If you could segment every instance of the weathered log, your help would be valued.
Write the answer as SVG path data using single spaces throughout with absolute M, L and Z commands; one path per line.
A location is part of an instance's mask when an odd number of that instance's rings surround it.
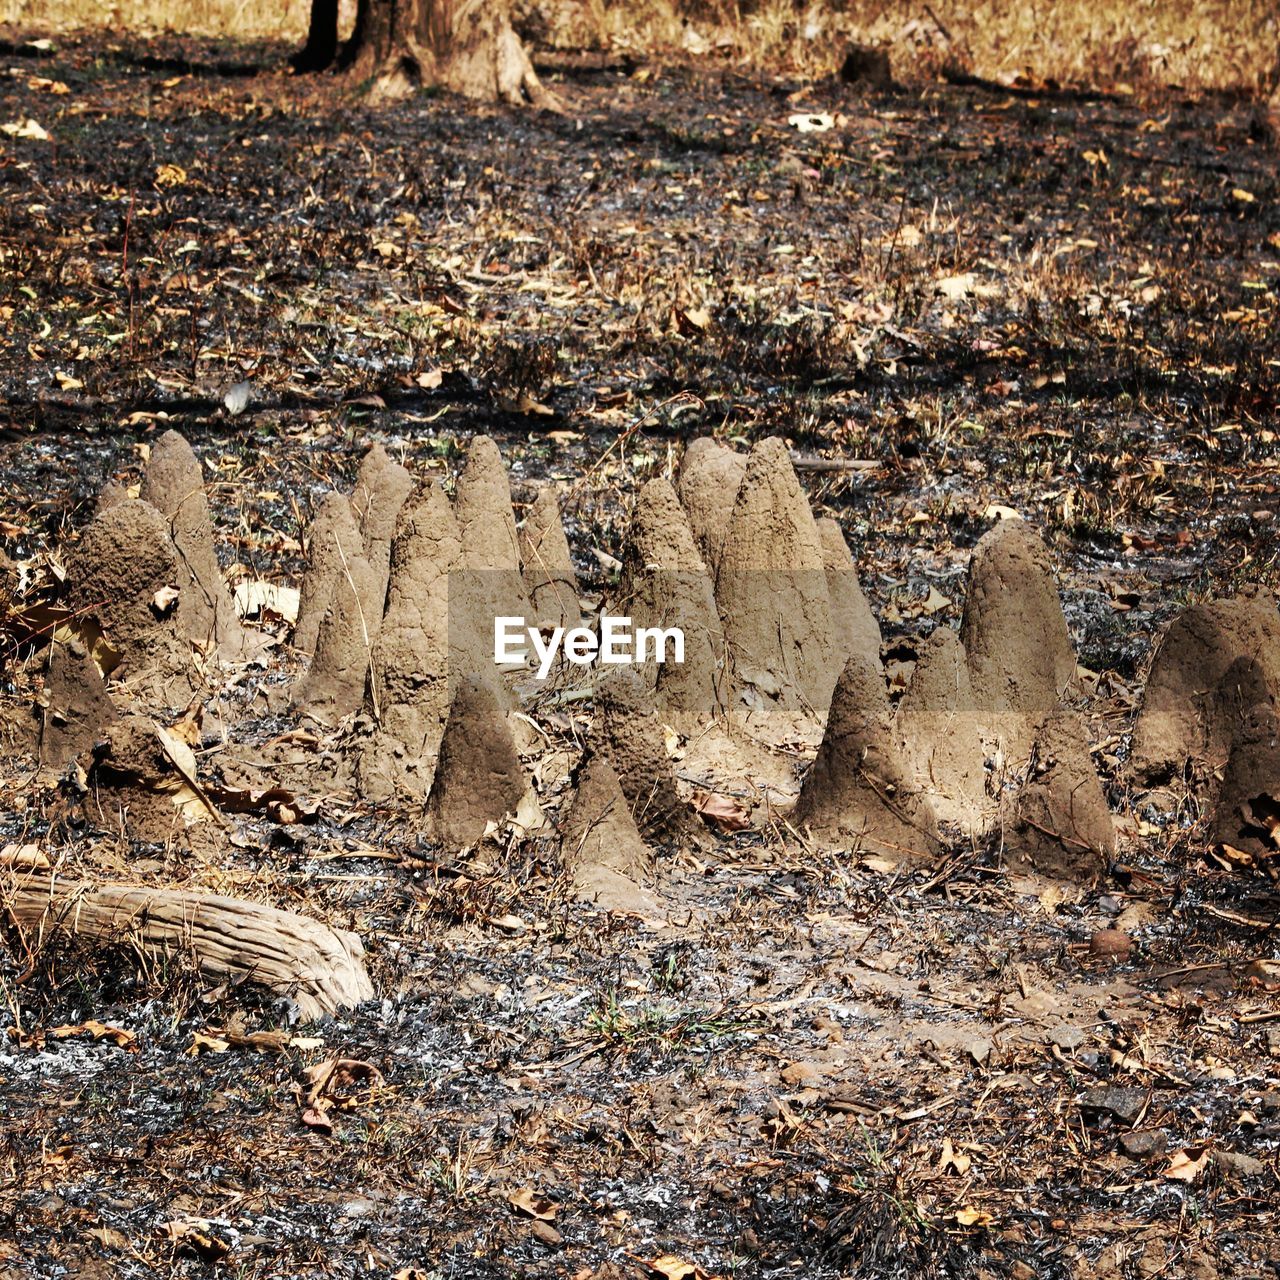
M 305 1021 L 372 999 L 374 990 L 363 963 L 362 943 L 354 933 L 332 929 L 310 918 L 254 902 L 224 896 L 114 883 L 96 884 L 45 873 L 16 872 L 0 878 L 0 916 L 10 924 L 40 936 L 68 934 L 106 943 L 128 943 L 156 953 L 188 948 L 205 976 L 252 981 L 295 1001 Z

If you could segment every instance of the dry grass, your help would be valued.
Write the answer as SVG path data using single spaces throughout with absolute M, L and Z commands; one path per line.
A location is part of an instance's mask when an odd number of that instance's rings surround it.
M 627 0 L 514 0 L 520 27 L 540 43 L 566 49 L 597 48 L 645 54 L 679 50 L 696 58 L 775 67 L 815 76 L 835 70 L 850 40 L 889 47 L 897 76 L 914 81 L 932 79 L 948 62 L 987 78 L 1120 88 L 1177 85 L 1189 90 L 1226 89 L 1268 95 L 1280 80 L 1280 11 L 1271 0 L 1037 0 L 821 0 L 806 4 L 799 0 Z M 169 30 L 298 41 L 304 36 L 310 0 L 110 0 L 0 0 L 0 21 L 24 30 L 52 31 L 99 26 L 118 32 Z

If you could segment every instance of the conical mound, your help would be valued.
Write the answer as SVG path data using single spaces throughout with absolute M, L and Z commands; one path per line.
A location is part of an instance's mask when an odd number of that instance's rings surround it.
M 570 628 L 579 625 L 581 614 L 577 584 L 557 498 L 553 488 L 547 485 L 540 488 L 519 532 L 519 551 L 525 585 L 532 608 L 531 624 L 547 631 L 560 627 Z
M 895 722 L 904 757 L 912 769 L 916 786 L 927 796 L 938 820 L 956 825 L 967 834 L 976 834 L 984 828 L 985 792 L 984 751 L 963 648 L 955 631 L 940 626 L 930 637 L 915 668 L 910 685 L 898 705 Z
M 90 748 L 118 715 L 108 696 L 99 669 L 86 649 L 77 641 L 64 642 L 56 640 L 50 645 L 42 696 L 40 700 L 41 718 L 39 742 L 40 763 L 50 769 L 62 769 L 73 759 Z
M 375 595 L 385 598 L 389 571 L 392 544 L 400 511 L 414 489 L 413 477 L 404 467 L 392 460 L 380 444 L 374 443 L 360 462 L 350 504 L 358 521 L 364 544 L 364 554 L 374 572 Z
M 1156 786 L 1188 777 L 1211 787 L 1213 776 L 1226 765 L 1241 714 L 1258 702 L 1274 700 L 1280 692 L 1280 619 L 1270 598 L 1226 598 L 1189 607 L 1165 631 L 1152 660 L 1133 731 L 1130 764 L 1131 776 L 1142 786 Z M 1243 659 L 1231 680 L 1224 679 L 1230 669 Z
M 192 633 L 185 611 L 194 607 L 200 616 L 207 617 L 207 602 L 190 589 L 174 591 L 185 577 L 184 567 L 170 535 L 169 522 L 147 502 L 131 500 L 110 508 L 92 520 L 68 560 L 68 605 L 74 617 L 85 626 L 97 623 L 120 661 L 109 673 L 141 698 L 166 707 L 185 706 L 198 684 L 189 637 Z
M 840 525 L 832 518 L 822 518 L 815 522 L 822 547 L 838 660 L 841 667 L 851 654 L 859 653 L 878 662 L 882 640 L 879 624 L 861 588 L 855 563 Z
M 736 500 L 747 469 L 748 457 L 721 445 L 710 437 L 701 437 L 688 444 L 677 478 L 677 490 L 702 558 L 712 573 L 716 571 Z
M 1115 825 L 1089 751 L 1087 732 L 1077 712 L 1061 707 L 1043 721 L 1036 732 L 1030 772 L 1015 803 L 1014 820 L 1006 842 L 1010 865 L 1022 864 L 1044 875 L 1083 884 L 1092 883 L 1109 863 L 1116 849 Z
M 169 430 L 153 445 L 141 485 L 140 496 L 170 521 L 172 538 L 183 563 L 183 573 L 176 584 L 188 597 L 184 622 L 189 638 L 199 643 L 214 639 L 225 656 L 236 656 L 244 650 L 245 638 L 218 564 L 214 546 L 212 521 L 201 466 L 187 441 L 177 431 Z
M 819 720 L 825 715 L 834 679 L 835 650 L 824 554 L 815 522 L 782 440 L 768 438 L 753 448 L 726 534 L 717 573 L 715 593 L 725 638 L 734 695 L 755 709 L 767 709 L 769 700 L 784 708 L 800 710 Z
M 462 542 L 462 567 L 467 571 L 465 589 L 478 624 L 485 629 L 492 628 L 492 618 L 499 616 L 531 618 L 532 610 L 520 571 L 519 547 L 508 476 L 496 443 L 488 436 L 478 436 L 472 439 L 455 489 L 454 508 Z
M 628 551 L 618 598 L 618 611 L 631 617 L 634 628 L 680 629 L 684 638 L 683 661 L 647 662 L 638 668 L 652 685 L 661 713 L 675 726 L 690 732 L 723 711 L 722 691 L 724 640 L 710 579 L 678 499 L 668 482 L 658 477 L 643 485 L 633 510 Z
M 824 736 L 815 762 L 805 777 L 791 822 L 800 830 L 807 829 L 824 841 L 854 841 L 860 849 L 898 860 L 927 861 L 939 850 L 936 818 L 926 797 L 914 786 L 900 757 L 893 730 L 887 694 L 881 672 L 857 654 L 850 659 L 835 688 Z
M 424 481 L 402 507 L 392 551 L 386 609 L 374 649 L 363 711 L 373 730 L 358 743 L 358 775 L 361 791 L 368 799 L 381 800 L 398 791 L 424 797 L 429 788 L 449 706 L 450 574 L 460 563 L 461 545 L 456 522 L 444 493 L 433 483 Z
M 528 788 L 510 730 L 489 684 L 470 676 L 459 681 L 453 698 L 428 799 L 428 812 L 434 836 L 452 850 L 469 846 L 482 839 L 490 823 L 499 824 L 505 816 L 516 812 Z
M 606 668 L 596 683 L 595 696 L 600 715 L 600 737 L 604 752 L 620 782 L 638 830 L 645 839 L 668 838 L 683 847 L 699 842 L 702 832 L 688 805 L 679 797 L 674 770 L 665 749 L 663 728 L 642 677 L 632 668 L 619 666 Z
M 561 857 L 577 897 L 594 902 L 607 910 L 652 915 L 659 914 L 656 902 L 640 885 L 651 871 L 653 858 L 637 828 L 615 772 L 604 756 L 588 754 L 576 770 L 576 791 L 561 824 Z
M 298 612 L 292 640 L 295 649 L 307 654 L 314 653 L 322 618 L 328 609 L 335 585 L 356 557 L 364 558 L 364 542 L 354 517 L 350 502 L 344 495 L 330 491 L 322 498 L 308 534 L 308 563 L 300 586 Z M 381 623 L 381 608 L 376 599 L 378 577 L 370 579 L 372 591 L 370 602 L 374 617 L 366 616 L 363 622 L 372 630 L 371 639 L 376 638 L 376 631 Z
M 377 628 L 376 624 L 378 576 L 362 553 L 350 557 L 331 583 L 328 606 L 318 626 L 314 655 L 307 671 L 296 680 L 291 699 L 294 708 L 331 727 L 357 712 L 362 705 Z
M 1269 703 L 1258 703 L 1249 710 L 1240 727 L 1227 764 L 1213 817 L 1213 837 L 1215 842 L 1250 855 L 1260 865 L 1275 860 L 1280 851 L 1276 836 L 1280 829 L 1280 731 L 1274 707 Z
M 974 698 L 986 731 L 1013 763 L 1024 759 L 1032 744 L 1035 725 L 1058 706 L 1061 696 L 1075 679 L 1075 655 L 1061 605 L 1047 548 L 1035 530 L 1023 520 L 1010 518 L 999 522 L 980 539 L 970 560 L 967 597 L 960 634 L 966 652 Z

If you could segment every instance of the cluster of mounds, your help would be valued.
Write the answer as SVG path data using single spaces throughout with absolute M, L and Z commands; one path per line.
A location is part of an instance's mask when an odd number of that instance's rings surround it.
M 1046 548 L 1029 523 L 1000 520 L 973 549 L 961 631 L 939 628 L 924 642 L 909 685 L 894 705 L 880 658 L 881 635 L 839 525 L 814 516 L 782 441 L 767 438 L 743 455 L 704 438 L 688 447 L 674 484 L 653 478 L 636 495 L 623 567 L 603 606 L 638 627 L 682 630 L 685 660 L 597 668 L 586 750 L 531 782 L 540 708 L 528 672 L 494 665 L 493 618 L 518 617 L 548 633 L 582 624 L 577 583 L 555 490 L 543 486 L 517 523 L 507 473 L 493 441 L 473 439 L 451 497 L 434 479 L 416 479 L 375 444 L 362 460 L 352 494 L 328 493 L 315 509 L 292 641 L 300 668 L 287 697 L 294 714 L 332 745 L 341 783 L 367 801 L 419 804 L 434 838 L 457 849 L 504 832 L 558 836 L 562 861 L 579 893 L 625 910 L 657 911 L 648 890 L 658 848 L 688 848 L 710 838 L 673 766 L 669 743 L 684 741 L 684 770 L 709 790 L 757 784 L 807 744 L 817 750 L 790 814 L 772 796 L 767 819 L 784 818 L 800 839 L 916 862 L 935 860 L 948 845 L 998 839 L 1008 861 L 1054 876 L 1091 881 L 1116 852 L 1116 826 L 1092 759 L 1076 662 Z M 79 758 L 98 804 L 135 836 L 154 840 L 204 817 L 194 759 L 162 724 L 217 691 L 224 664 L 247 661 L 259 643 L 235 615 L 217 563 L 198 461 L 172 431 L 154 446 L 138 499 L 112 486 L 67 563 L 66 619 L 51 647 L 41 708 L 41 758 L 57 768 Z M 1214 837 L 1244 855 L 1267 856 L 1280 823 L 1280 757 L 1274 708 L 1280 677 L 1280 616 L 1261 598 L 1193 606 L 1161 640 L 1134 730 L 1129 772 L 1145 803 L 1179 803 L 1190 792 L 1213 818 Z

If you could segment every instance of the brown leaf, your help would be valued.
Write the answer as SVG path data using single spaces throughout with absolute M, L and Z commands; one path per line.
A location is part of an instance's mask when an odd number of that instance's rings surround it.
M 713 822 L 723 831 L 732 832 L 749 828 L 750 822 L 748 811 L 732 798 L 714 792 L 696 791 L 691 802 L 696 812 Z
M 48 1035 L 55 1039 L 63 1039 L 89 1032 L 94 1041 L 106 1040 L 121 1048 L 130 1049 L 134 1048 L 136 1037 L 133 1033 L 118 1027 L 108 1026 L 95 1020 L 87 1020 L 81 1024 L 64 1024 L 49 1030 Z
M 333 1134 L 333 1123 L 325 1111 L 316 1107 L 306 1107 L 301 1114 L 301 1123 L 307 1127 L 329 1136 Z
M 1193 1183 L 1205 1169 L 1210 1159 L 1208 1148 L 1201 1150 L 1199 1155 L 1193 1158 L 1189 1152 L 1184 1149 L 1174 1153 L 1162 1175 L 1166 1179 Z
M 519 1212 L 529 1217 L 544 1221 L 552 1221 L 558 1210 L 558 1205 L 547 1197 L 540 1195 L 530 1188 L 523 1188 L 507 1196 L 509 1204 Z

